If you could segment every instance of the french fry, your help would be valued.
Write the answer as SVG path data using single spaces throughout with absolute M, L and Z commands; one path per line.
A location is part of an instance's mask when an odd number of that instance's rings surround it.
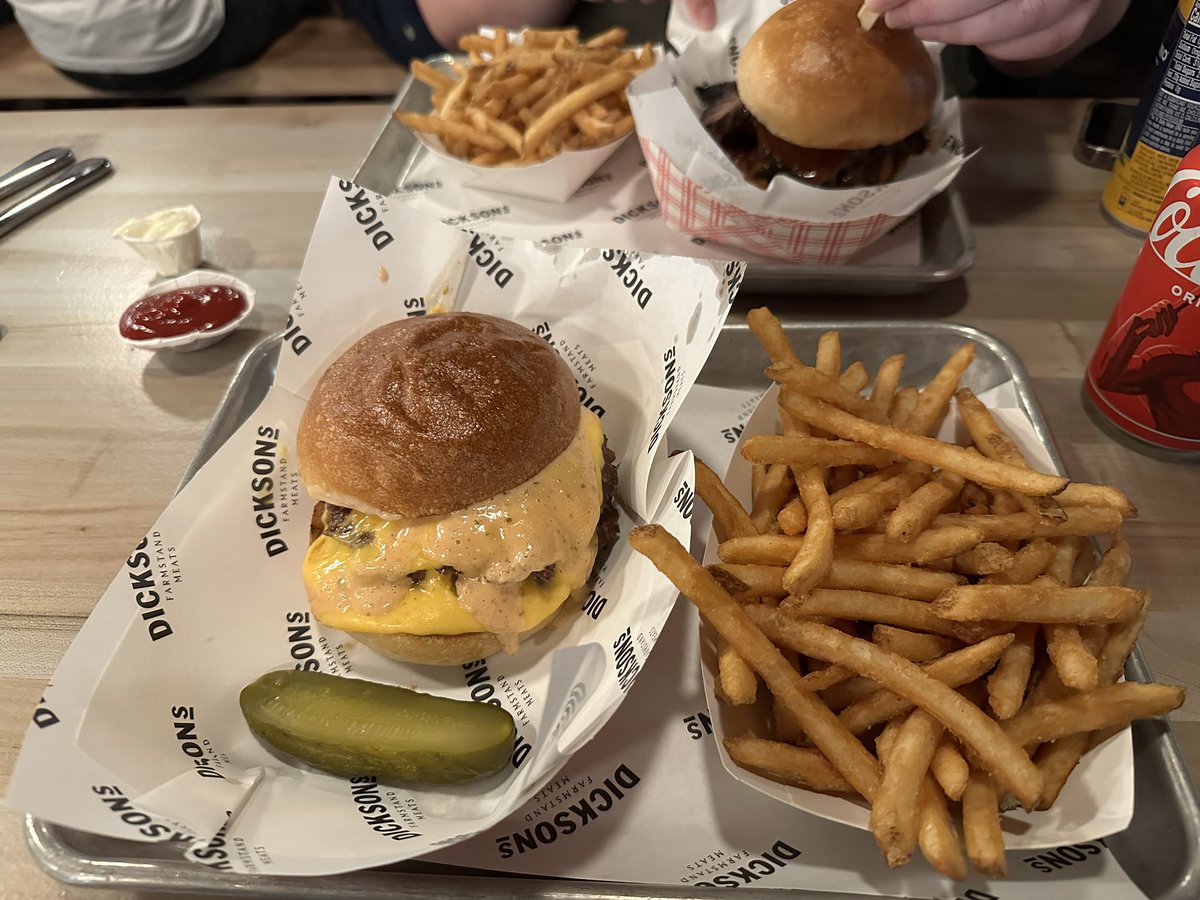
M 1097 485 L 1073 482 L 1055 498 L 1061 505 L 1069 507 L 1087 507 L 1112 509 L 1125 518 L 1135 517 L 1137 513 L 1136 508 L 1125 494 L 1115 487 L 1107 485 Z
M 1056 801 L 1067 780 L 1091 742 L 1093 735 L 1087 731 L 1061 738 L 1051 743 L 1042 745 L 1032 758 L 1043 774 L 1043 791 L 1037 808 L 1042 811 L 1051 808 Z
M 928 602 L 863 591 L 831 590 L 817 588 L 789 602 L 789 609 L 802 616 L 829 616 L 885 624 L 907 629 L 954 637 L 962 632 L 955 624 L 939 617 Z
M 801 545 L 788 566 L 783 578 L 783 584 L 789 593 L 797 595 L 806 593 L 826 576 L 832 563 L 834 544 L 834 526 L 828 497 L 820 468 L 809 468 L 802 472 L 797 484 L 807 512 L 808 520 L 805 532 L 801 539 Z
M 1011 568 L 1014 563 L 1014 555 L 997 542 L 984 541 L 972 548 L 956 555 L 954 559 L 954 570 L 960 574 L 971 575 L 989 575 L 1001 573 Z
M 871 808 L 870 819 L 871 830 L 889 866 L 893 868 L 908 862 L 917 844 L 920 821 L 919 798 L 934 751 L 944 730 L 942 724 L 926 711 L 917 708 L 907 716 L 897 730 L 883 760 L 883 773 Z
M 902 353 L 887 357 L 877 371 L 870 398 L 873 403 L 884 413 L 888 413 L 897 390 L 905 361 L 905 357 Z
M 931 604 L 933 611 L 942 618 L 957 621 L 995 620 L 1013 622 L 1104 624 L 1122 620 L 1136 614 L 1145 602 L 1145 593 L 1131 588 L 1106 586 L 1064 587 L 1049 579 L 1038 579 L 1027 585 L 965 585 L 949 589 Z
M 755 702 L 757 691 L 757 677 L 737 651 L 724 640 L 719 638 L 717 644 L 718 672 L 718 685 L 726 700 L 734 705 L 748 705 Z
M 444 140 L 462 140 L 471 145 L 478 146 L 488 150 L 500 151 L 505 148 L 504 142 L 498 138 L 483 132 L 478 129 L 459 122 L 453 122 L 431 116 L 397 110 L 395 114 L 397 119 L 414 130 L 435 134 Z
M 609 29 L 596 35 L 584 42 L 584 46 L 590 48 L 615 47 L 619 47 L 623 45 L 628 37 L 628 33 L 627 29 L 617 26 Z
M 957 499 L 964 485 L 963 477 L 953 472 L 942 471 L 932 480 L 918 487 L 912 494 L 901 500 L 889 519 L 885 532 L 889 540 L 900 542 L 909 542 L 931 524 L 934 518 Z
M 818 751 L 796 747 L 785 743 L 749 736 L 725 738 L 724 745 L 731 758 L 741 766 L 763 772 L 781 782 L 827 793 L 851 793 L 855 790 Z
M 799 362 L 798 358 L 779 320 L 765 306 L 748 310 L 746 317 L 747 325 L 773 363 L 790 362 Z
M 758 534 L 749 514 L 733 494 L 727 488 L 716 473 L 699 459 L 694 459 L 695 471 L 696 489 L 701 499 L 713 514 L 713 524 L 718 536 L 718 540 L 724 540 L 729 537 L 754 535 Z
M 996 718 L 1002 720 L 1012 718 L 1021 706 L 1033 667 L 1038 629 L 1035 624 L 1028 623 L 1017 626 L 1014 630 L 1014 639 L 1001 656 L 994 672 L 988 677 L 987 686 L 989 704 Z
M 841 370 L 841 345 L 839 332 L 831 331 L 822 334 L 818 340 L 815 361 L 815 368 L 820 372 L 828 376 L 836 376 Z
M 962 514 L 942 513 L 934 519 L 933 526 L 942 526 L 963 524 L 981 530 L 985 540 L 994 541 L 1023 540 L 1033 538 L 1053 538 L 1077 535 L 1095 535 L 1115 532 L 1120 527 L 1122 520 L 1120 514 L 1114 510 L 1080 507 L 1064 508 L 1065 520 L 1051 523 L 1042 521 L 1027 513 L 967 516 Z
M 920 798 L 921 825 L 919 835 L 919 845 L 926 860 L 938 871 L 952 880 L 961 881 L 967 877 L 967 869 L 960 842 L 951 820 L 944 795 L 932 778 L 927 776 Z
M 1073 694 L 1058 700 L 1051 700 L 1028 707 L 1003 724 L 1004 732 L 1013 740 L 1023 746 L 1035 742 L 1054 741 L 1069 735 L 1126 725 L 1135 719 L 1163 715 L 1182 706 L 1185 692 L 1182 687 L 1159 684 L 1122 682 L 1089 692 Z
M 930 765 L 930 771 L 948 799 L 957 801 L 961 799 L 969 777 L 970 767 L 953 738 L 949 736 L 943 736 L 935 749 Z
M 790 468 L 784 464 L 775 464 L 767 467 L 761 482 L 752 492 L 751 522 L 758 533 L 769 533 L 772 525 L 776 523 L 783 506 L 786 504 L 795 484 Z M 795 534 L 804 528 L 801 526 Z
M 919 435 L 928 435 L 935 431 L 945 414 L 958 383 L 975 356 L 975 343 L 968 342 L 955 351 L 925 388 L 921 392 L 912 411 L 904 421 L 904 426 L 909 430 Z
M 819 583 L 819 588 L 869 592 L 880 594 L 887 594 L 909 599 L 931 601 L 949 588 L 961 583 L 963 578 L 950 573 L 910 566 L 876 562 L 839 556 L 835 554 L 827 574 Z
M 409 67 L 413 77 L 429 86 L 435 91 L 447 91 L 454 87 L 456 80 L 436 69 L 419 59 L 412 59 Z
M 962 797 L 962 807 L 964 835 L 967 852 L 975 869 L 991 877 L 1005 877 L 1006 871 L 1003 839 L 999 817 L 999 808 L 995 782 L 990 774 L 977 770 L 972 770 Z
M 879 763 L 815 695 L 800 686 L 800 675 L 789 665 L 780 652 L 751 621 L 742 607 L 732 599 L 665 529 L 656 525 L 635 527 L 629 536 L 629 544 L 637 551 L 644 554 L 699 610 L 712 627 L 734 647 L 796 718 L 815 747 L 823 753 L 857 792 L 869 800 L 874 796 L 879 777 Z
M 928 661 L 951 652 L 957 648 L 957 643 L 951 639 L 937 635 L 916 632 L 894 626 L 876 623 L 872 628 L 871 639 L 881 647 L 917 663 Z
M 869 400 L 843 386 L 836 375 L 831 375 L 797 361 L 774 363 L 765 370 L 767 377 L 780 384 L 784 395 L 800 392 L 807 396 L 817 397 L 840 409 L 872 422 L 883 423 L 888 421 L 886 414 Z
M 781 401 L 791 414 L 813 426 L 845 438 L 903 455 L 911 459 L 949 470 L 989 487 L 1004 488 L 1034 495 L 1051 495 L 1060 491 L 1066 486 L 1068 480 L 1060 476 L 1038 473 L 990 460 L 957 446 L 857 417 L 819 399 L 793 393 Z
M 748 611 L 756 613 L 751 619 L 766 624 L 782 643 L 808 656 L 824 659 L 872 679 L 904 701 L 928 711 L 962 742 L 1003 788 L 1011 793 L 1029 810 L 1035 806 L 1041 791 L 1041 774 L 1011 734 L 1024 735 L 1022 731 L 1006 732 L 992 719 L 950 687 L 904 658 L 888 652 L 867 641 L 851 637 L 826 626 L 791 620 L 774 610 L 759 607 Z M 1002 647 L 1011 641 L 1011 635 L 1005 635 L 1006 640 L 989 639 Z
M 547 107 L 525 133 L 525 145 L 528 151 L 537 147 L 547 139 L 552 131 L 561 123 L 569 119 L 576 112 L 587 107 L 590 103 L 614 91 L 623 90 L 634 77 L 634 72 L 614 71 L 596 80 L 581 86 Z
M 981 583 L 992 584 L 1026 584 L 1043 574 L 1055 558 L 1055 546 L 1045 539 L 1034 539 L 1021 547 L 1013 556 L 1013 566 L 1007 570 L 984 578 Z
M 743 443 L 740 452 L 748 460 L 765 463 L 783 463 L 800 466 L 817 466 L 858 465 L 876 466 L 885 465 L 892 461 L 892 454 L 851 441 L 829 440 L 813 437 L 782 435 L 756 435 Z
M 1065 685 L 1076 690 L 1085 691 L 1096 689 L 1098 683 L 1098 666 L 1096 658 L 1085 646 L 1078 625 L 1058 623 L 1048 623 L 1043 625 L 1047 653 Z
M 855 362 L 844 370 L 838 378 L 839 384 L 845 389 L 857 394 L 863 390 L 870 382 L 870 376 L 865 366 L 860 362 Z
M 893 509 L 924 481 L 924 476 L 908 472 L 903 472 L 885 480 L 873 489 L 840 500 L 833 504 L 834 525 L 837 529 L 843 531 L 853 531 L 869 528 L 881 519 L 885 513 Z
M 965 524 L 956 526 L 928 528 L 907 544 L 900 544 L 889 541 L 884 535 L 839 535 L 835 540 L 838 553 L 849 557 L 878 562 L 921 565 L 936 560 L 954 556 L 978 544 L 983 538 L 982 532 Z

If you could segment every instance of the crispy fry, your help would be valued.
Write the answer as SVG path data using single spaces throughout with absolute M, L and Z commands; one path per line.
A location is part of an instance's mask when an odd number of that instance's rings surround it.
M 869 528 L 881 519 L 886 512 L 893 509 L 925 480 L 923 475 L 909 472 L 903 472 L 885 480 L 874 488 L 840 500 L 833 504 L 834 526 L 841 531 L 853 531 Z
M 870 376 L 865 366 L 860 362 L 855 362 L 846 368 L 838 378 L 839 384 L 844 388 L 856 394 L 864 389 L 870 382 Z
M 718 671 L 718 685 L 725 698 L 733 705 L 748 705 L 754 703 L 757 692 L 757 678 L 740 654 L 722 638 L 718 638 L 717 645 Z
M 902 354 L 897 354 L 889 357 L 883 361 L 877 371 L 870 398 L 873 403 L 883 412 L 888 413 L 897 389 L 906 357 Z
M 812 437 L 766 434 L 753 436 L 743 443 L 740 452 L 745 458 L 755 462 L 772 463 L 786 463 L 790 465 L 807 466 L 863 465 L 874 466 L 887 465 L 892 459 L 892 454 L 852 441 L 830 440 Z
M 910 566 L 885 563 L 835 556 L 827 574 L 818 585 L 822 588 L 859 591 L 865 591 L 916 600 L 933 600 L 943 591 L 963 582 L 962 578 L 950 573 Z
M 885 533 L 890 541 L 907 542 L 912 540 L 932 523 L 933 519 L 957 499 L 964 483 L 963 477 L 953 472 L 940 471 L 935 479 L 922 485 L 899 503 L 889 519 Z
M 1131 588 L 1103 586 L 1081 587 L 1065 587 L 1043 577 L 1027 585 L 968 585 L 951 588 L 931 604 L 936 615 L 955 621 L 995 620 L 1013 622 L 1104 624 L 1122 620 L 1136 614 L 1145 602 L 1145 593 Z
M 1098 667 L 1096 658 L 1085 646 L 1078 625 L 1057 623 L 1046 623 L 1043 627 L 1047 653 L 1065 685 L 1076 690 L 1087 691 L 1095 689 L 1098 684 Z
M 806 593 L 827 575 L 832 561 L 834 546 L 834 526 L 828 497 L 820 469 L 810 468 L 803 471 L 797 484 L 807 512 L 808 520 L 805 533 L 800 540 L 801 545 L 784 574 L 783 583 L 789 593 L 797 595 Z
M 807 366 L 798 361 L 774 363 L 765 370 L 767 377 L 781 384 L 784 396 L 798 392 L 823 400 L 837 408 L 872 422 L 884 423 L 888 421 L 885 413 L 869 400 L 843 386 L 836 375 L 828 375 L 816 368 Z
M 949 816 L 945 796 L 931 777 L 927 777 L 920 796 L 921 826 L 919 836 L 919 845 L 926 860 L 938 871 L 952 880 L 961 881 L 967 877 L 967 869 L 960 841 Z
M 490 117 L 480 109 L 470 109 L 466 112 L 467 120 L 480 131 L 492 134 L 502 141 L 518 155 L 522 152 L 523 144 L 522 135 L 512 126 L 502 121 Z
M 815 427 L 831 432 L 840 437 L 857 441 L 955 472 L 967 478 L 990 487 L 1006 488 L 1035 495 L 1054 494 L 1066 486 L 1068 480 L 1060 476 L 1033 472 L 990 460 L 957 446 L 926 437 L 911 434 L 894 427 L 871 422 L 854 416 L 818 399 L 797 394 L 783 397 L 782 403 L 793 415 Z
M 1061 505 L 1069 507 L 1088 507 L 1112 509 L 1127 518 L 1137 516 L 1136 508 L 1125 494 L 1115 487 L 1107 485 L 1098 485 L 1073 482 L 1055 498 Z
M 943 636 L 916 632 L 894 626 L 883 624 L 875 624 L 872 629 L 872 640 L 881 647 L 917 663 L 925 662 L 953 651 L 957 646 L 956 642 Z
M 805 616 L 830 616 L 884 624 L 951 637 L 961 633 L 956 625 L 939 617 L 928 602 L 863 591 L 843 590 L 830 590 L 818 588 L 801 597 L 788 601 L 790 610 Z
M 1062 737 L 1051 743 L 1042 745 L 1034 756 L 1034 760 L 1043 774 L 1043 791 L 1037 808 L 1041 810 L 1049 809 L 1053 805 L 1067 780 L 1091 742 L 1092 734 L 1085 732 Z
M 769 533 L 795 485 L 790 468 L 784 464 L 775 464 L 767 467 L 760 484 L 752 490 L 752 498 L 751 521 L 758 533 Z M 804 529 L 802 524 L 796 533 Z
M 931 773 L 948 798 L 956 801 L 961 799 L 970 773 L 969 765 L 951 736 L 944 735 L 936 747 L 930 765 Z
M 435 134 L 444 140 L 462 140 L 468 143 L 488 150 L 499 151 L 505 148 L 504 142 L 498 138 L 465 124 L 410 112 L 398 111 L 394 114 L 398 120 L 414 130 Z
M 965 524 L 982 531 L 984 539 L 992 541 L 1023 540 L 1037 537 L 1052 538 L 1076 535 L 1092 535 L 1112 533 L 1120 526 L 1122 519 L 1117 511 L 1082 507 L 1071 507 L 1063 510 L 1067 517 L 1062 522 L 1046 523 L 1025 512 L 1003 515 L 988 515 L 966 516 L 962 514 L 942 513 L 934 519 L 934 526 Z
M 958 383 L 975 356 L 975 343 L 968 342 L 955 351 L 921 393 L 914 408 L 904 421 L 904 427 L 919 435 L 928 435 L 933 433 L 945 415 Z
M 754 535 L 758 533 L 749 515 L 739 501 L 727 488 L 716 473 L 699 459 L 694 459 L 695 471 L 696 489 L 701 499 L 713 514 L 713 524 L 720 541 L 729 537 Z
M 1069 735 L 1125 725 L 1136 719 L 1163 715 L 1182 706 L 1185 692 L 1182 687 L 1159 684 L 1122 682 L 1089 692 L 1073 694 L 1058 700 L 1051 700 L 1028 707 L 1003 724 L 1004 731 L 1012 739 L 1023 746 L 1035 742 L 1054 741 Z
M 798 362 L 798 358 L 778 319 L 764 306 L 747 311 L 746 318 L 748 326 L 773 363 L 788 362 Z
M 1045 572 L 1055 557 L 1055 546 L 1044 539 L 1035 539 L 1024 545 L 1014 554 L 1012 567 L 1003 572 L 988 576 L 981 583 L 992 584 L 1027 584 Z
M 743 608 L 732 599 L 665 529 L 655 525 L 637 527 L 629 534 L 629 543 L 636 550 L 644 554 L 695 604 L 714 630 L 733 645 L 779 699 L 797 719 L 812 742 L 838 770 L 857 792 L 869 800 L 874 796 L 879 776 L 878 762 L 817 697 L 799 685 L 800 677 L 778 650 L 750 620 Z
M 841 371 L 841 346 L 839 333 L 835 331 L 822 333 L 818 341 L 815 362 L 815 368 L 820 372 L 828 376 L 835 376 Z
M 1014 555 L 998 543 L 985 541 L 968 550 L 954 556 L 954 571 L 966 575 L 989 575 L 1001 573 L 1013 567 Z
M 576 112 L 587 107 L 590 103 L 616 90 L 623 90 L 633 78 L 633 72 L 617 71 L 608 74 L 587 84 L 582 85 L 549 106 L 528 129 L 525 134 L 525 144 L 527 152 L 543 143 L 560 123 L 569 119 Z
M 409 66 L 413 77 L 429 86 L 436 91 L 449 91 L 457 83 L 454 79 L 419 59 L 412 59 Z
M 750 610 L 753 620 L 762 624 L 782 643 L 806 655 L 823 659 L 871 678 L 906 702 L 927 710 L 963 743 L 1006 790 L 1013 794 L 1028 809 L 1032 809 L 1041 793 L 1041 773 L 1011 736 L 983 712 L 929 672 L 936 664 L 930 662 L 926 670 L 867 641 L 851 637 L 830 627 L 788 619 L 777 610 L 758 607 Z M 988 644 L 995 653 L 991 663 L 1012 637 L 1006 634 L 1003 639 L 991 639 L 959 653 L 967 653 Z M 845 723 L 845 711 L 839 718 Z
M 1036 624 L 1028 623 L 1017 626 L 1014 630 L 1014 640 L 1002 654 L 995 670 L 988 678 L 987 685 L 989 703 L 996 717 L 1001 720 L 1012 718 L 1020 708 L 1032 671 L 1038 630 Z
M 920 820 L 919 798 L 934 751 L 944 730 L 942 724 L 926 711 L 917 708 L 907 716 L 897 730 L 883 760 L 883 773 L 871 808 L 870 819 L 871 830 L 890 867 L 894 868 L 908 862 L 917 844 Z
M 1003 838 L 1000 825 L 998 800 L 993 777 L 984 771 L 972 770 L 962 797 L 963 829 L 968 856 L 977 870 L 992 877 L 1005 877 L 1006 871 Z
M 1145 622 L 1151 603 L 1151 595 L 1146 591 L 1141 609 L 1133 616 L 1110 627 L 1106 639 L 1097 656 L 1097 681 L 1100 686 L 1112 685 L 1120 675 L 1125 661 L 1131 652 Z
M 909 543 L 899 544 L 890 541 L 883 535 L 839 535 L 835 541 L 838 554 L 871 561 L 921 565 L 936 560 L 954 556 L 978 544 L 983 538 L 982 532 L 966 525 L 957 525 L 927 529 Z
M 596 35 L 584 42 L 584 46 L 591 48 L 614 47 L 619 47 L 623 45 L 627 39 L 628 35 L 628 30 L 622 27 L 617 26 L 609 29 Z
M 733 738 L 725 738 L 724 745 L 731 758 L 740 765 L 763 772 L 784 783 L 827 793 L 851 793 L 854 789 L 818 751 L 751 736 Z

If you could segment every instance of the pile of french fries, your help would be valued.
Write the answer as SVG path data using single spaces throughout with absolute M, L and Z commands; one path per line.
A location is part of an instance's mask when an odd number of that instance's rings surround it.
M 718 691 L 729 704 L 754 703 L 760 680 L 772 694 L 771 733 L 729 737 L 725 749 L 738 764 L 777 780 L 813 790 L 861 797 L 871 805 L 870 827 L 889 866 L 907 863 L 918 846 L 931 865 L 954 880 L 967 877 L 967 858 L 979 872 L 999 877 L 1006 871 L 1000 813 L 1015 803 L 1030 811 L 1051 807 L 1082 755 L 1134 719 L 1165 714 L 1183 704 L 1182 687 L 1117 682 L 1151 604 L 1146 592 L 1124 586 L 1131 560 L 1119 526 L 1137 512 L 1120 490 L 1034 471 L 988 409 L 960 381 L 975 354 L 972 343 L 958 349 L 923 389 L 900 386 L 904 357 L 889 357 L 872 377 L 859 362 L 843 367 L 838 334 L 824 334 L 811 367 L 797 357 L 777 319 L 765 308 L 749 312 L 748 323 L 772 361 L 765 374 L 779 385 L 780 434 L 751 436 L 741 447 L 754 469 L 751 509 L 747 510 L 712 471 L 697 461 L 697 491 L 713 512 L 721 563 L 705 569 L 659 525 L 638 527 L 629 538 L 697 607 L 718 635 Z M 953 399 L 973 447 L 933 439 Z M 1107 536 L 1107 551 L 1095 559 L 1093 536 Z M 962 839 L 951 817 L 960 810 Z
M 433 111 L 430 115 L 397 110 L 395 118 L 414 130 L 438 136 L 450 154 L 481 166 L 524 166 L 544 161 L 568 150 L 581 150 L 610 143 L 632 132 L 633 122 L 625 95 L 627 84 L 656 61 L 649 43 L 636 50 L 623 48 L 628 32 L 619 26 L 581 42 L 577 29 L 526 29 L 518 42 L 510 43 L 507 31 L 498 28 L 493 37 L 476 34 L 461 37 L 459 47 L 469 55 L 467 63 L 455 63 L 451 75 L 415 58 L 410 65 L 412 75 L 432 88 Z

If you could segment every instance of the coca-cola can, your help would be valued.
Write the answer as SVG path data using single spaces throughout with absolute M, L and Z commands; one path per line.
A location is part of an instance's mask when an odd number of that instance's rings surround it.
M 1105 419 L 1129 435 L 1166 450 L 1192 455 L 1200 454 L 1200 281 L 1200 147 L 1186 154 L 1168 187 L 1162 203 L 1087 370 L 1085 392 Z

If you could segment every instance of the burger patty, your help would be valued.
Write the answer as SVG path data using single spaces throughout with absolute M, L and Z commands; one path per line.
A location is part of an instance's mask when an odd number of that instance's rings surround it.
M 841 188 L 877 185 L 893 180 L 909 157 L 925 152 L 929 144 L 924 131 L 917 131 L 896 143 L 858 150 L 843 150 L 806 148 L 782 140 L 766 130 L 741 101 L 734 81 L 699 90 L 698 94 L 706 106 L 701 121 L 749 182 L 765 189 L 774 175 L 783 174 L 820 187 Z
M 607 558 L 619 535 L 618 511 L 616 505 L 617 473 L 614 455 L 605 436 L 602 447 L 603 463 L 601 480 L 603 497 L 596 530 L 598 549 L 592 572 L 593 577 Z M 355 531 L 349 519 L 350 508 L 319 501 L 315 505 L 310 523 L 310 544 L 323 534 L 352 547 L 360 547 L 370 543 L 375 537 L 370 531 Z M 555 566 L 551 565 L 529 576 L 543 584 L 553 579 Z M 406 573 L 416 584 L 424 578 L 425 572 Z M 443 567 L 438 570 L 455 578 L 458 573 L 453 567 Z

